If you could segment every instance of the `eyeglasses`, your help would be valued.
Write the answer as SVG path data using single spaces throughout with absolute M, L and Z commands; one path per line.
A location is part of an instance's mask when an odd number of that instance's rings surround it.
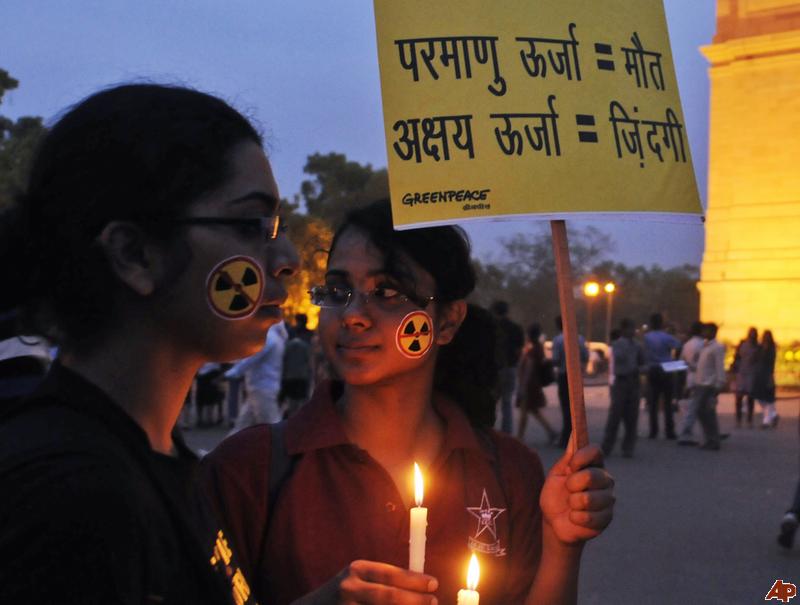
M 273 240 L 277 238 L 279 234 L 286 231 L 286 225 L 281 222 L 280 214 L 267 217 L 239 218 L 225 217 L 187 217 L 170 219 L 175 223 L 189 225 L 223 225 L 239 227 L 244 231 L 255 234 L 263 234 L 266 240 Z
M 380 309 L 389 311 L 399 308 L 409 301 L 423 309 L 436 298 L 432 296 L 424 297 L 414 297 L 401 293 L 395 289 L 387 287 L 377 287 L 365 292 L 360 292 L 348 286 L 323 285 L 313 287 L 308 291 L 313 305 L 323 308 L 343 308 L 349 305 L 355 294 L 360 294 L 364 299 L 364 304 L 372 302 Z

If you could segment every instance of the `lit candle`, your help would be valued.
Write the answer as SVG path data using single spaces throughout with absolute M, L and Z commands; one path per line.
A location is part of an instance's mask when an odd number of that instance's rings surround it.
M 423 481 L 421 472 L 416 462 L 414 465 L 415 498 L 416 506 L 411 508 L 410 513 L 409 569 L 416 572 L 424 572 L 426 540 L 427 512 L 427 508 L 422 507 L 423 495 Z
M 477 558 L 473 552 L 469 565 L 467 576 L 467 589 L 459 590 L 457 597 L 457 605 L 479 605 L 479 593 L 476 591 L 479 578 L 479 566 Z

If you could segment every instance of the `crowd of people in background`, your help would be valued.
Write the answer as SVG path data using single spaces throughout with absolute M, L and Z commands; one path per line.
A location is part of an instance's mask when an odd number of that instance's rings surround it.
M 201 367 L 196 376 L 192 389 L 187 395 L 181 421 L 182 428 L 189 429 L 195 426 L 203 428 L 228 424 L 232 426 L 231 434 L 250 426 L 265 423 L 275 423 L 292 415 L 308 400 L 323 361 L 315 349 L 319 348 L 314 338 L 314 331 L 307 328 L 308 318 L 306 314 L 298 313 L 293 316 L 292 323 L 283 320 L 268 332 L 263 348 L 256 354 L 233 363 L 210 362 Z
M 660 420 L 663 416 L 663 437 L 682 445 L 700 445 L 702 449 L 717 450 L 728 434 L 720 434 L 716 412 L 717 394 L 731 390 L 735 396 L 736 427 L 754 426 L 755 403 L 759 402 L 762 412 L 761 428 L 775 428 L 779 419 L 775 405 L 775 375 L 776 345 L 770 330 L 764 330 L 760 343 L 756 328 L 750 328 L 746 337 L 736 346 L 732 363 L 726 368 L 726 347 L 717 340 L 718 326 L 714 323 L 693 322 L 685 339 L 678 338 L 672 328 L 667 328 L 661 314 L 655 312 L 640 330 L 631 318 L 622 318 L 618 328 L 611 331 L 608 365 L 608 382 L 610 390 L 609 417 L 605 435 L 606 453 L 612 452 L 620 423 L 627 428 L 623 456 L 632 456 L 639 410 L 643 398 L 648 415 L 649 439 L 657 439 L 660 434 Z M 526 344 L 519 346 L 514 382 L 501 381 L 502 430 L 511 432 L 511 417 L 505 413 L 509 390 L 519 406 L 535 417 L 543 427 L 549 440 L 565 448 L 571 429 L 569 395 L 561 317 L 555 319 L 556 332 L 549 346 L 550 355 L 546 355 L 545 336 L 538 322 L 528 326 Z M 546 402 L 543 388 L 553 381 L 557 383 L 557 395 L 562 415 L 562 430 L 558 433 L 540 413 Z M 504 309 L 503 320 L 497 324 L 500 334 L 511 334 L 520 329 L 507 316 L 507 305 L 501 302 L 492 307 Z M 585 339 L 579 335 L 578 342 L 581 363 L 584 368 L 589 360 L 589 350 Z M 695 422 L 700 424 L 705 440 L 701 443 L 692 438 Z M 527 419 L 522 415 L 518 424 L 517 437 L 524 439 Z M 675 419 L 675 413 L 680 413 L 679 423 Z M 508 343 L 508 336 L 500 336 Z
M 679 338 L 672 327 L 666 326 L 662 314 L 654 313 L 639 331 L 631 318 L 624 318 L 610 334 L 608 372 L 610 402 L 601 448 L 607 457 L 614 451 L 621 425 L 623 429 L 621 453 L 624 458 L 633 458 L 637 437 L 639 415 L 643 399 L 648 415 L 648 438 L 659 438 L 660 419 L 663 415 L 664 439 L 676 441 L 678 446 L 697 446 L 701 450 L 720 451 L 722 442 L 731 435 L 720 431 L 717 410 L 719 393 L 733 392 L 736 428 L 754 428 L 757 402 L 761 411 L 761 429 L 776 428 L 780 418 L 776 408 L 776 387 L 775 378 L 776 344 L 770 329 L 763 330 L 760 341 L 757 328 L 751 327 L 735 348 L 730 364 L 726 365 L 726 346 L 717 340 L 718 326 L 712 322 L 693 322 L 685 338 Z M 555 320 L 556 333 L 551 342 L 549 358 L 546 354 L 545 337 L 538 323 L 531 324 L 527 331 L 528 340 L 521 350 L 515 385 L 502 382 L 502 429 L 510 433 L 512 422 L 510 416 L 506 419 L 508 392 L 513 390 L 520 411 L 516 436 L 524 440 L 530 414 L 544 429 L 548 442 L 563 448 L 567 446 L 571 428 L 569 396 L 561 318 Z M 782 520 L 778 541 L 781 546 L 791 549 L 800 520 L 800 480 L 791 506 Z M 542 412 L 547 404 L 544 388 L 553 381 L 557 381 L 557 396 L 562 415 L 562 429 L 557 431 Z M 522 330 L 508 318 L 508 305 L 497 301 L 493 308 L 503 310 L 500 331 L 507 334 Z M 586 366 L 589 356 L 586 341 L 579 335 L 578 342 L 582 366 Z M 699 442 L 694 435 L 694 424 L 699 424 L 703 439 Z

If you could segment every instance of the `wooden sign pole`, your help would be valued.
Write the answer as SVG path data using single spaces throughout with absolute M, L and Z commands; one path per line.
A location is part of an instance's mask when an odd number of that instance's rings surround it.
M 566 363 L 572 425 L 572 432 L 569 444 L 570 451 L 574 451 L 588 445 L 588 433 L 585 409 L 583 382 L 578 341 L 578 333 L 574 302 L 572 275 L 565 220 L 553 220 L 551 224 L 552 237 L 556 268 L 558 292 L 562 318 L 564 342 L 564 351 Z

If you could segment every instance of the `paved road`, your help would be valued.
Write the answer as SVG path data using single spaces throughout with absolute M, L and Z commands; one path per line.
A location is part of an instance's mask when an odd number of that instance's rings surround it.
M 762 602 L 776 578 L 800 584 L 800 535 L 793 551 L 786 552 L 775 543 L 780 518 L 789 504 L 800 470 L 800 441 L 798 437 L 799 399 L 782 399 L 777 403 L 781 419 L 776 430 L 742 429 L 734 428 L 732 396 L 722 395 L 719 408 L 721 429 L 732 434 L 719 452 L 700 451 L 695 448 L 677 447 L 673 441 L 640 439 L 633 460 L 612 455 L 606 464 L 617 480 L 616 518 L 604 535 L 586 547 L 583 561 L 579 601 L 585 605 L 749 604 Z M 591 441 L 600 442 L 608 403 L 608 388 L 595 386 L 586 389 L 587 409 Z M 553 465 L 560 451 L 542 444 L 546 437 L 539 426 L 529 422 L 526 443 L 539 451 L 546 467 Z M 221 429 L 189 431 L 188 438 L 191 445 L 209 450 L 223 436 Z M 557 427 L 561 423 L 554 387 L 547 387 L 549 407 L 544 411 Z M 646 435 L 647 415 L 640 415 L 639 435 Z

